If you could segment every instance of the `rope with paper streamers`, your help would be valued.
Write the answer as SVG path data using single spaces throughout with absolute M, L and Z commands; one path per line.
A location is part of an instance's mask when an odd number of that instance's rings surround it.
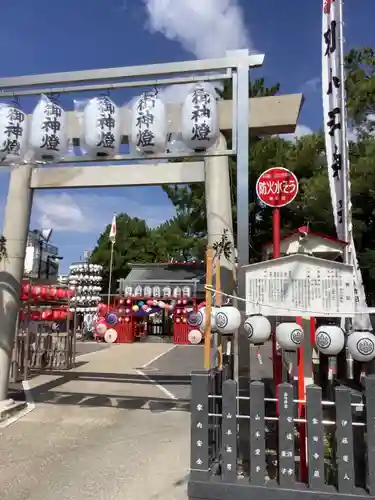
M 211 286 L 205 284 L 205 289 L 214 294 L 217 293 L 230 299 L 236 300 L 254 305 L 260 309 L 260 307 L 265 306 L 271 309 L 279 309 L 281 308 L 271 305 L 254 301 L 222 292 L 218 292 Z M 304 310 L 296 308 L 288 308 L 283 306 L 282 309 L 289 312 L 298 313 L 295 315 L 302 316 L 308 314 L 312 316 L 322 316 L 337 317 L 337 312 L 333 313 L 318 311 Z M 360 311 L 348 312 L 347 316 L 361 315 L 368 314 L 375 314 L 375 307 L 371 307 L 364 311 Z M 278 316 L 281 314 L 277 314 Z

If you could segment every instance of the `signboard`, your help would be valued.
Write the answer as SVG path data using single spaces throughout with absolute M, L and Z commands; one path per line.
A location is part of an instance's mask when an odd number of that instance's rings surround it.
M 354 291 L 352 274 L 353 270 L 352 266 L 301 254 L 297 254 L 250 265 L 244 267 L 246 274 L 246 315 L 257 314 L 262 314 L 266 316 L 279 316 L 350 317 L 354 316 L 355 306 Z
M 298 192 L 298 180 L 294 173 L 282 167 L 276 167 L 267 170 L 261 174 L 256 183 L 256 192 L 259 199 L 265 204 L 274 208 L 280 208 L 292 202 L 295 198 Z

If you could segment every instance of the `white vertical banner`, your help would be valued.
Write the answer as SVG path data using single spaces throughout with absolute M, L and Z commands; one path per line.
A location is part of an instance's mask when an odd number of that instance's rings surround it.
M 348 146 L 345 83 L 343 36 L 342 0 L 323 0 L 322 27 L 322 89 L 325 142 L 330 192 L 335 225 L 338 238 L 347 242 L 348 244 L 345 254 L 345 262 L 352 265 L 354 269 L 354 282 L 356 305 L 356 310 L 361 314 L 357 314 L 353 321 L 353 328 L 357 330 L 372 329 L 367 309 L 366 299 L 361 272 L 358 264 L 352 232 L 352 223 L 349 151 Z

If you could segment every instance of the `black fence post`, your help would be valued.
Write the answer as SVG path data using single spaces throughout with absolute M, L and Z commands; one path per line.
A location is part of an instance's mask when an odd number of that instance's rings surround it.
M 367 487 L 370 495 L 375 496 L 375 375 L 368 375 L 365 379 L 365 405 L 366 411 L 367 451 Z
M 210 373 L 206 370 L 192 372 L 191 377 L 191 445 L 190 476 L 192 480 L 207 480 L 209 476 L 209 413 L 209 399 Z
M 264 383 L 259 381 L 250 382 L 250 480 L 253 485 L 264 485 L 265 481 L 266 471 L 265 440 L 265 405 L 264 398 L 265 396 Z
M 309 487 L 314 490 L 325 490 L 324 471 L 324 431 L 323 420 L 322 397 L 322 389 L 314 384 L 306 387 L 306 402 L 307 424 L 308 477 Z M 300 446 L 304 446 L 303 442 Z
M 352 409 L 351 408 L 351 394 L 349 389 L 345 387 L 340 386 L 335 388 L 336 418 L 336 451 L 337 473 L 337 486 L 339 493 L 346 493 L 351 494 L 355 487 L 354 461 L 353 444 Z
M 278 440 L 278 453 L 279 483 L 282 488 L 293 488 L 295 485 L 295 459 L 294 444 L 295 440 L 294 435 L 294 405 L 293 401 L 294 397 L 294 390 L 292 385 L 288 383 L 283 383 L 278 386 L 279 402 L 279 417 Z
M 237 479 L 237 384 L 232 380 L 228 380 L 223 383 L 222 404 L 222 460 L 223 466 L 222 475 L 222 479 L 227 482 L 235 482 Z

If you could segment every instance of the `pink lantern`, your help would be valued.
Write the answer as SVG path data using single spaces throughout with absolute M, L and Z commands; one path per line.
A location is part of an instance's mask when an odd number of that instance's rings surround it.
M 177 317 L 175 320 L 175 321 L 177 324 L 181 323 L 181 318 Z
M 157 300 L 153 300 L 152 302 L 152 306 L 157 306 L 158 305 L 158 301 Z
M 176 312 L 177 315 L 180 315 L 181 313 L 181 309 L 177 309 Z
M 65 298 L 65 289 L 61 288 L 58 288 L 57 291 L 57 296 L 60 300 L 61 299 Z
M 126 304 L 130 305 L 131 303 L 131 299 L 127 299 L 126 302 Z
M 128 323 L 130 322 L 130 316 L 129 318 L 128 316 L 124 318 L 125 322 Z
M 187 300 L 185 299 L 183 299 L 182 302 L 183 305 L 187 305 Z
M 48 321 L 54 319 L 54 311 L 50 310 L 51 309 L 46 309 L 41 313 L 41 317 L 43 321 L 44 320 Z
M 186 309 L 182 309 L 181 312 L 181 314 L 186 314 Z
M 187 323 L 187 319 L 185 318 L 186 317 L 182 318 L 182 323 L 186 324 Z
M 101 302 L 98 306 L 98 311 L 99 315 L 103 317 L 106 316 L 106 315 L 108 311 L 108 306 L 106 304 L 102 303 Z
M 122 297 L 119 301 L 120 306 L 121 305 L 124 305 L 125 301 Z
M 177 304 L 180 305 L 182 304 L 182 302 L 179 298 L 179 300 L 177 300 Z
M 131 310 L 132 309 L 126 308 L 125 311 L 126 314 L 130 314 Z
M 143 304 L 145 305 L 142 305 L 142 310 L 146 311 L 148 309 L 148 305 L 147 304 Z
M 126 310 L 122 307 L 121 306 L 118 310 L 118 314 L 121 316 L 124 315 L 125 311 Z
M 153 300 L 149 300 L 151 299 L 147 300 L 147 304 L 148 306 L 152 306 L 153 304 Z
M 32 294 L 32 296 L 36 298 L 40 296 L 41 292 L 41 287 L 39 286 L 32 286 L 31 290 Z

